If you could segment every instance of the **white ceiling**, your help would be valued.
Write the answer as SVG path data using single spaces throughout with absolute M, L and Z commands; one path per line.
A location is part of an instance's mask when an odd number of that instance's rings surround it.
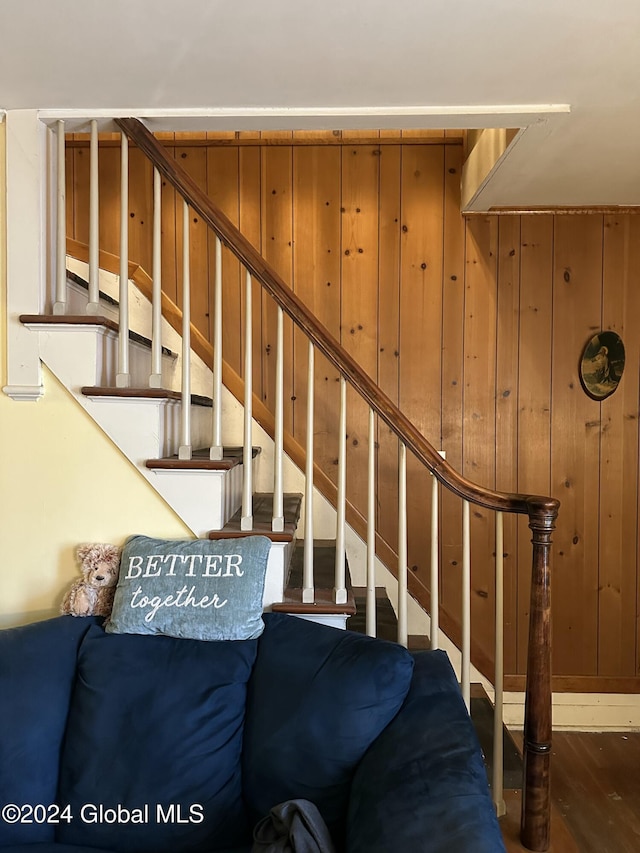
M 0 5 L 0 109 L 31 109 L 152 115 L 191 112 L 207 117 L 209 127 L 354 127 L 429 126 L 470 127 L 531 125 L 498 167 L 486 191 L 487 205 L 640 205 L 640 2 L 636 0 L 382 0 L 183 0 L 179 3 L 154 0 L 4 0 Z

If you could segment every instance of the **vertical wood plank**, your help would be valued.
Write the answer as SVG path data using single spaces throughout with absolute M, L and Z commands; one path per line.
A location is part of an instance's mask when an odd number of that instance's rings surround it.
M 208 243 L 208 228 L 194 211 L 190 209 L 190 230 L 189 237 L 190 249 L 191 311 L 191 321 L 202 334 L 208 337 L 210 326 L 209 292 Z M 205 148 L 195 147 L 176 147 L 176 159 L 200 188 L 207 189 L 207 153 Z M 176 235 L 177 257 L 182 258 L 182 243 L 183 239 L 181 214 L 183 201 L 181 197 L 176 196 Z M 182 270 L 180 265 L 178 269 L 178 293 L 182 291 Z
M 222 253 L 222 284 L 223 318 L 222 331 L 224 360 L 240 375 L 242 371 L 242 354 L 240 346 L 242 331 L 241 304 L 241 295 L 242 286 L 239 261 L 227 247 L 223 246 Z M 235 225 L 239 224 L 240 211 L 239 172 L 240 156 L 238 147 L 210 147 L 207 152 L 207 188 L 209 196 L 224 212 Z M 209 234 L 210 287 L 213 286 L 215 271 L 215 235 Z
M 341 202 L 340 151 L 337 146 L 297 146 L 293 150 L 293 283 L 295 292 L 334 336 L 339 339 L 341 302 L 340 257 Z M 339 374 L 321 353 L 317 352 L 314 359 L 315 385 L 314 459 L 327 475 L 335 478 L 336 445 L 334 438 L 335 415 L 339 407 Z M 302 446 L 306 446 L 306 411 L 309 386 L 306 372 L 308 341 L 300 331 L 294 333 L 294 372 L 293 381 L 294 411 L 294 436 Z
M 495 486 L 495 408 L 496 374 L 497 272 L 496 266 L 498 227 L 496 218 L 478 217 L 468 222 L 466 242 L 465 305 L 465 324 L 463 470 L 466 477 L 489 488 Z M 471 506 L 472 624 L 474 639 L 492 659 L 494 640 L 494 609 L 493 605 L 494 569 L 492 557 L 495 538 L 493 513 L 476 506 Z
M 129 192 L 129 256 L 146 270 L 150 271 L 152 267 L 153 196 L 153 169 L 151 164 L 138 148 L 130 146 L 129 157 L 130 171 Z
M 411 145 L 402 147 L 401 275 L 400 288 L 400 408 L 438 450 L 441 434 L 441 378 L 442 324 L 444 184 L 444 146 Z M 430 524 L 432 491 L 430 475 L 410 453 L 407 468 L 408 489 L 411 497 L 408 507 L 409 565 L 413 573 L 428 590 L 429 584 Z
M 558 675 L 579 672 L 586 675 L 597 675 L 598 628 L 599 470 L 601 417 L 600 404 L 588 398 L 582 389 L 578 375 L 578 367 L 583 348 L 601 324 L 603 226 L 602 216 L 583 217 L 555 216 L 552 402 L 552 489 L 562 502 L 562 520 L 555 534 L 553 617 L 554 632 L 553 655 L 553 672 Z
M 239 150 L 240 218 L 240 230 L 260 252 L 262 248 L 261 221 L 261 151 L 259 147 L 244 147 Z M 254 392 L 262 399 L 262 347 L 261 288 L 254 281 L 252 311 L 254 332 L 253 353 L 254 375 Z M 240 352 L 244 352 L 244 289 L 241 285 L 243 280 L 243 271 L 240 271 L 240 309 L 241 329 L 239 337 Z
M 73 167 L 72 171 L 73 179 L 73 192 L 71 198 L 71 206 L 73 211 L 74 231 L 75 239 L 88 245 L 89 237 L 89 148 L 73 148 Z
M 178 300 L 177 270 L 179 265 L 176 241 L 177 232 L 176 223 L 176 193 L 174 189 L 166 180 L 162 178 L 161 187 L 161 220 L 162 224 L 161 233 L 161 270 L 162 290 L 176 305 Z M 169 147 L 166 152 L 175 157 L 175 148 Z
M 551 488 L 551 445 L 552 299 L 554 236 L 554 220 L 552 216 L 523 216 L 521 220 L 518 406 L 518 490 L 523 493 L 548 495 Z M 521 516 L 518 520 L 517 650 L 515 672 L 522 673 L 526 672 L 532 555 L 531 548 L 531 532 L 528 527 L 528 519 Z
M 77 239 L 75 232 L 74 205 L 74 165 L 75 161 L 74 154 L 74 149 L 67 146 L 65 152 L 65 191 L 66 213 L 66 232 L 69 238 Z M 67 134 L 66 138 L 68 142 L 71 135 Z
M 292 177 L 292 146 L 262 147 L 262 251 L 265 258 L 291 287 L 293 269 L 292 262 L 293 228 Z M 262 385 L 262 399 L 272 410 L 275 398 L 275 366 L 277 315 L 276 305 L 268 294 L 263 293 L 261 302 L 263 370 Z M 285 317 L 284 333 L 284 427 L 287 432 L 293 433 L 294 404 L 293 395 L 293 333 L 291 321 Z M 283 131 L 276 138 L 287 138 Z
M 377 299 L 378 305 L 378 383 L 397 405 L 399 392 L 400 338 L 400 275 L 401 185 L 402 148 L 398 145 L 380 147 L 379 200 L 379 279 Z M 398 523 L 392 508 L 398 506 L 398 440 L 386 424 L 377 421 L 377 441 L 378 447 L 377 462 L 376 529 L 392 548 L 397 548 Z
M 604 234 L 603 294 L 602 328 L 616 331 L 622 338 L 625 348 L 625 370 L 618 389 L 601 403 L 602 421 L 600 468 L 600 522 L 598 640 L 598 674 L 604 676 L 636 676 L 637 618 L 638 537 L 633 535 L 638 529 L 638 437 L 640 341 L 640 288 L 637 281 L 640 268 L 640 218 L 628 216 L 606 216 Z
M 462 427 L 464 363 L 464 331 L 465 301 L 464 270 L 465 224 L 460 212 L 460 177 L 462 166 L 462 152 L 460 147 L 445 146 L 444 201 L 444 229 L 441 400 L 442 422 L 441 426 L 442 446 L 448 461 L 458 470 L 462 470 L 463 449 L 462 440 Z M 461 610 L 460 568 L 462 564 L 462 501 L 446 489 L 441 489 L 440 536 L 441 563 L 440 582 L 441 603 L 450 614 L 459 614 Z
M 121 168 L 119 148 L 101 146 L 99 150 L 99 240 L 100 249 L 108 251 L 118 256 L 120 252 L 120 178 Z
M 342 241 L 341 248 L 342 270 L 342 344 L 368 374 L 375 378 L 377 373 L 378 310 L 377 305 L 378 279 L 378 236 L 379 148 L 368 145 L 349 145 L 342 148 Z M 363 510 L 366 506 L 366 490 L 368 422 L 368 407 L 350 387 L 347 396 L 348 423 L 347 458 L 349 495 Z
M 496 488 L 503 491 L 517 492 L 517 427 L 520 293 L 520 216 L 499 218 L 499 234 L 496 348 Z M 504 659 L 505 671 L 515 672 L 516 663 L 517 613 L 517 518 L 510 514 L 503 514 L 504 545 L 503 557 L 504 575 Z

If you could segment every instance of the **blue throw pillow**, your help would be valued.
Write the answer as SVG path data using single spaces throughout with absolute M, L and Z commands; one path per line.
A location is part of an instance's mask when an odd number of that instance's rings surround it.
M 165 540 L 136 535 L 127 539 L 121 556 L 120 573 L 111 616 L 105 627 L 108 633 L 155 634 L 205 640 L 243 640 L 256 638 L 263 632 L 262 607 L 266 571 L 271 542 L 267 537 L 255 536 L 222 540 Z
M 61 764 L 58 803 L 70 806 L 74 821 L 58 827 L 57 840 L 64 843 L 93 846 L 126 853 L 149 851 L 156 853 L 203 853 L 247 844 L 250 839 L 241 788 L 241 754 L 247 683 L 255 657 L 257 641 L 213 642 L 130 635 L 109 635 L 96 626 L 87 635 L 79 652 L 77 680 L 72 700 Z
M 342 846 L 351 780 L 356 767 L 371 744 L 398 712 L 410 687 L 413 668 L 413 657 L 399 645 L 336 629 L 282 614 L 265 614 L 265 631 L 259 641 L 259 651 L 249 689 L 243 753 L 243 788 L 252 821 L 256 821 L 266 815 L 272 807 L 287 800 L 306 798 L 317 806 L 337 845 Z
M 80 619 L 66 616 L 24 626 L 0 631 L 0 807 L 11 804 L 49 807 L 56 802 L 60 754 L 75 677 L 77 651 L 83 636 L 95 622 L 94 618 Z M 16 823 L 0 820 L 0 846 L 42 843 L 54 840 L 54 825 L 46 822 Z

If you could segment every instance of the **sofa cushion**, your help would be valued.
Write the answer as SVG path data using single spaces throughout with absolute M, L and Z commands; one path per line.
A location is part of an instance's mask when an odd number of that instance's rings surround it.
M 89 821 L 78 820 L 58 826 L 57 839 L 62 842 L 108 848 L 114 851 L 147 853 L 197 853 L 248 844 L 248 829 L 241 794 L 240 762 L 247 683 L 256 654 L 256 641 L 211 642 L 131 635 L 111 635 L 96 627 L 87 634 L 79 653 L 78 670 L 62 757 L 58 803 L 71 806 L 73 816 L 80 816 L 83 805 L 134 811 L 144 823 L 122 820 L 111 823 L 93 819 L 94 809 L 83 812 Z
M 77 650 L 83 636 L 97 620 L 65 616 L 21 627 L 0 631 L 0 806 L 7 804 L 51 805 L 55 803 L 60 755 L 75 675 Z M 0 845 L 53 841 L 54 825 L 45 823 L 13 824 L 0 820 Z
M 259 641 L 259 650 L 249 690 L 243 754 L 243 787 L 251 818 L 255 821 L 266 815 L 273 806 L 287 800 L 304 798 L 315 803 L 339 846 L 343 835 L 351 778 L 356 766 L 372 742 L 393 718 L 402 704 L 411 683 L 413 661 L 408 652 L 399 645 L 313 623 L 283 614 L 265 614 L 265 631 Z
M 419 850 L 423 853 L 505 853 L 501 833 L 491 800 L 481 751 L 452 668 L 443 651 L 417 653 L 412 688 L 400 712 L 364 757 L 356 772 L 351 791 L 348 827 L 348 853 L 386 853 L 390 850 Z
M 271 543 L 264 535 L 222 540 L 166 540 L 137 535 L 128 539 L 122 551 L 119 577 L 111 615 L 105 627 L 108 633 L 155 634 L 204 640 L 246 640 L 258 637 L 263 632 L 262 607 L 265 578 Z

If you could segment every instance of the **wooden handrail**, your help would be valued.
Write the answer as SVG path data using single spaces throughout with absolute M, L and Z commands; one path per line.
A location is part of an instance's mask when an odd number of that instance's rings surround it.
M 556 498 L 534 495 L 505 493 L 485 488 L 464 478 L 443 459 L 415 426 L 365 372 L 339 342 L 314 316 L 252 245 L 139 120 L 131 117 L 115 120 L 120 129 L 141 149 L 160 172 L 267 291 L 276 302 L 405 445 L 446 488 L 469 502 L 497 511 L 527 514 L 532 532 L 533 551 L 524 741 L 525 774 L 522 807 L 521 840 L 527 848 L 537 851 L 547 851 L 550 841 L 550 784 L 549 773 L 551 750 L 551 654 L 550 561 L 551 539 L 560 503 Z

